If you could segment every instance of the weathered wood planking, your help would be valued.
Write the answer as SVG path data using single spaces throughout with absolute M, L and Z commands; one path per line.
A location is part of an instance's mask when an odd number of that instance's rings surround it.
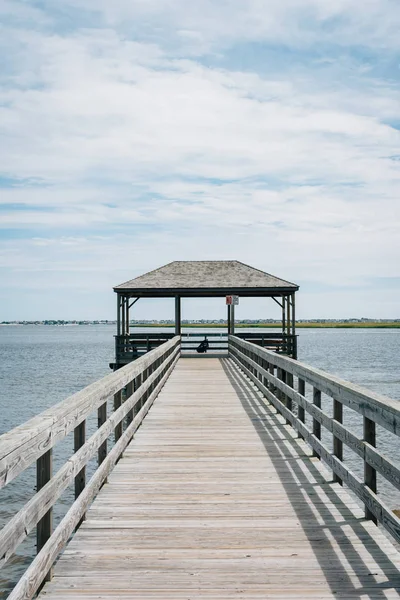
M 243 376 L 232 360 L 180 359 L 141 427 L 87 513 L 87 518 L 55 566 L 53 580 L 45 585 L 40 597 L 49 600 L 97 599 L 206 600 L 257 599 L 400 598 L 400 555 L 373 523 L 364 519 L 362 510 L 339 484 L 330 482 L 330 476 L 306 445 L 271 405 L 266 405 L 260 394 Z
M 300 378 L 324 393 L 385 428 L 392 433 L 400 436 L 400 412 L 398 402 L 382 395 L 375 393 L 355 384 L 343 380 L 337 377 L 288 357 L 274 353 L 264 348 L 260 348 L 251 343 L 233 336 L 229 336 L 230 347 L 235 347 L 240 351 L 247 350 L 263 360 L 269 361 L 277 367 Z
M 141 402 L 142 396 L 157 379 L 161 374 L 166 365 L 171 366 L 179 355 L 179 347 L 177 347 L 168 358 L 166 362 L 162 364 L 154 371 L 137 391 L 104 422 L 101 426 L 60 469 L 46 484 L 38 487 L 38 492 L 24 506 L 4 527 L 0 533 L 0 566 L 7 562 L 18 546 L 41 519 L 50 509 L 68 486 L 78 475 L 115 428 L 137 403 Z M 38 543 L 38 551 L 40 551 L 44 543 Z M 46 530 L 46 540 L 50 529 L 47 525 Z M 162 385 L 158 385 L 157 389 L 161 389 Z
M 311 446 L 314 455 L 324 460 L 332 469 L 335 481 L 346 483 L 365 505 L 366 516 L 382 523 L 395 539 L 400 543 L 400 520 L 384 502 L 376 495 L 376 471 L 380 473 L 393 485 L 400 489 L 400 470 L 393 461 L 375 449 L 375 422 L 370 420 L 365 414 L 372 414 L 368 406 L 368 400 L 375 409 L 376 395 L 358 387 L 355 397 L 359 399 L 361 389 L 364 399 L 362 406 L 356 402 L 348 402 L 354 390 L 352 384 L 332 377 L 336 391 L 332 399 L 334 404 L 334 418 L 328 416 L 321 408 L 321 387 L 326 394 L 331 393 L 325 385 L 328 375 L 285 357 L 279 357 L 263 349 L 259 349 L 230 335 L 230 353 L 241 369 L 275 407 Z M 346 404 L 363 415 L 364 427 L 364 440 L 359 439 L 341 423 L 343 411 L 338 411 L 338 406 L 343 400 L 343 393 L 346 398 Z M 338 442 L 344 443 L 353 451 L 364 460 L 365 477 L 363 482 L 351 472 L 342 460 L 343 454 Z M 333 453 L 321 443 L 321 424 L 334 435 L 334 449 Z M 396 420 L 400 419 L 400 409 L 391 407 L 395 404 L 392 400 L 380 397 L 380 404 L 386 404 L 394 416 L 391 431 L 396 431 Z M 304 413 L 297 416 L 293 410 L 292 401 L 313 416 L 312 432 L 304 422 Z M 312 372 L 312 381 L 313 403 L 304 397 L 306 376 L 305 370 Z M 293 389 L 285 381 L 289 375 L 298 377 L 303 395 Z M 277 366 L 277 377 L 271 374 L 267 364 Z
M 0 436 L 0 488 L 8 483 L 84 421 L 88 415 L 119 391 L 152 364 L 158 355 L 162 356 L 168 349 L 177 346 L 179 338 L 175 337 L 147 355 L 94 383 L 28 421 L 20 426 Z

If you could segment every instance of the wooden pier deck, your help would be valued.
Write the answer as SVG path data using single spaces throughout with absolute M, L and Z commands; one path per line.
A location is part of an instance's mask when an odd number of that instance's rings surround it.
M 400 598 L 400 554 L 373 522 L 364 520 L 364 512 L 338 483 L 332 483 L 332 476 L 271 405 L 266 405 L 260 393 L 240 372 L 232 359 L 180 359 L 146 418 L 87 513 L 87 517 L 55 566 L 53 578 L 42 590 L 40 597 L 49 600 L 97 599 L 206 600 L 257 599 Z

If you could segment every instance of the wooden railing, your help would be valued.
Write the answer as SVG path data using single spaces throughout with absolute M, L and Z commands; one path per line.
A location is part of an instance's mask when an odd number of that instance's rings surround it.
M 169 332 L 157 333 L 151 332 L 149 333 L 135 333 L 127 335 L 120 335 L 115 336 L 115 347 L 116 363 L 120 366 L 138 358 L 144 354 L 158 347 L 174 337 L 174 332 Z
M 4 565 L 31 531 L 36 527 L 38 553 L 10 595 L 9 600 L 31 599 L 44 582 L 50 579 L 52 566 L 71 535 L 85 517 L 86 511 L 133 436 L 167 379 L 180 355 L 180 337 L 177 336 L 135 361 L 89 386 L 34 418 L 0 437 L 0 488 L 5 486 L 36 461 L 37 465 L 37 492 L 13 518 L 8 522 L 0 533 L 0 566 Z M 52 475 L 52 454 L 54 446 L 74 431 L 74 453 L 56 474 Z M 75 501 L 57 527 L 52 532 L 52 508 L 63 492 L 75 482 Z M 97 409 L 98 429 L 89 439 L 85 439 L 86 419 Z M 85 468 L 91 458 L 98 454 L 98 468 L 86 484 Z M 107 454 L 107 438 L 114 433 L 115 444 Z M 113 412 L 108 416 L 108 400 L 113 400 Z
M 263 332 L 258 330 L 250 332 L 244 332 L 238 331 L 234 334 L 241 339 L 248 341 L 272 351 L 285 354 L 293 358 L 297 358 L 297 335 L 282 334 L 281 332 Z
M 229 355 L 269 401 L 286 420 L 311 447 L 315 456 L 327 463 L 333 473 L 334 480 L 348 486 L 364 504 L 366 517 L 382 524 L 399 543 L 400 541 L 400 520 L 377 494 L 377 472 L 393 486 L 400 490 L 400 468 L 390 458 L 376 449 L 376 425 L 381 426 L 391 433 L 400 436 L 400 404 L 388 398 L 381 396 L 292 359 L 261 348 L 234 336 L 229 336 Z M 363 438 L 359 438 L 343 424 L 343 407 L 347 407 L 362 416 L 363 426 Z M 363 481 L 350 470 L 343 460 L 343 444 L 363 460 L 364 466 L 364 476 Z M 328 449 L 321 439 L 321 426 L 332 435 L 332 451 Z M 330 397 L 332 417 L 323 410 L 322 395 Z M 311 425 L 307 426 L 306 421 L 311 419 Z M 306 419 L 306 414 L 311 416 Z
M 210 331 L 201 333 L 195 332 L 182 333 L 182 355 L 195 353 L 197 348 L 204 339 L 207 339 L 209 346 L 206 354 L 215 351 L 228 353 L 228 333 L 215 331 L 210 330 Z

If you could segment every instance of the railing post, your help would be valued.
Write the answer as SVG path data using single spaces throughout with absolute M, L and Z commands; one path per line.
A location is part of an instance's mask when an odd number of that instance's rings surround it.
M 293 374 L 286 372 L 286 383 L 289 387 L 293 388 Z M 293 410 L 292 400 L 291 398 L 287 396 L 286 400 L 286 404 L 287 408 L 291 411 Z
M 141 385 L 142 383 L 142 375 L 140 374 L 135 378 L 134 383 L 134 390 L 137 391 Z M 139 402 L 136 405 L 134 409 L 135 414 L 136 414 L 140 411 L 142 403 L 142 397 Z
M 271 363 L 269 365 L 269 371 L 274 377 L 275 375 L 275 365 Z M 269 388 L 273 394 L 275 394 L 276 388 L 275 386 L 271 381 L 270 384 Z
M 333 419 L 342 424 L 343 422 L 343 407 L 342 403 L 333 398 Z M 341 462 L 343 459 L 343 443 L 340 439 L 333 435 L 333 455 L 337 457 Z M 342 479 L 335 473 L 333 473 L 333 480 L 341 485 L 343 485 Z
M 128 400 L 132 395 L 134 390 L 134 386 L 133 381 L 132 381 L 127 384 L 126 389 L 126 400 Z M 126 420 L 127 428 L 132 422 L 134 417 L 133 413 L 133 409 L 131 409 L 127 414 Z
M 122 435 L 123 429 L 123 424 L 122 419 L 116 426 L 114 430 L 114 438 L 116 443 L 119 440 Z M 122 404 L 122 390 L 119 390 L 114 396 L 114 411 L 118 410 Z
M 43 488 L 50 480 L 52 476 L 52 459 L 53 453 L 52 449 L 50 449 L 38 459 L 36 463 L 37 471 L 37 491 Z M 53 508 L 50 508 L 44 516 L 38 521 L 36 530 L 37 534 L 37 553 L 39 553 L 50 537 L 52 533 L 53 517 Z M 50 570 L 42 581 L 50 581 L 52 577 L 52 570 Z
M 267 372 L 269 369 L 269 364 L 267 360 L 263 358 L 262 362 L 262 366 Z M 263 385 L 267 388 L 269 388 L 269 380 L 265 377 L 262 378 Z
M 313 388 L 313 403 L 316 407 L 321 408 L 321 391 L 314 387 Z M 317 439 L 321 440 L 321 426 L 320 422 L 313 418 L 313 433 Z M 318 452 L 314 449 L 313 452 L 313 456 L 320 458 L 320 456 Z
M 98 408 L 98 429 L 106 422 L 107 418 L 107 401 Z M 105 459 L 107 455 L 107 439 L 99 446 L 98 453 L 98 465 L 100 465 Z
M 364 416 L 363 421 L 364 437 L 364 441 L 375 447 L 376 445 L 376 426 L 375 422 Z M 364 482 L 375 494 L 377 490 L 377 483 L 376 470 L 364 459 Z M 366 507 L 365 510 L 365 515 L 366 519 L 370 519 L 376 523 L 378 522 L 374 514 Z
M 302 378 L 298 378 L 298 391 L 304 398 L 305 396 L 305 382 Z M 298 419 L 303 423 L 305 423 L 305 408 L 299 405 L 298 408 Z M 299 432 L 299 438 L 304 439 L 302 435 Z
M 75 454 L 85 443 L 86 439 L 86 420 L 85 420 L 74 429 L 74 450 Z M 84 466 L 75 478 L 74 483 L 75 495 L 75 499 L 77 499 L 84 489 L 86 484 L 86 467 Z M 77 530 L 81 524 L 85 519 L 85 515 L 83 515 L 76 528 Z

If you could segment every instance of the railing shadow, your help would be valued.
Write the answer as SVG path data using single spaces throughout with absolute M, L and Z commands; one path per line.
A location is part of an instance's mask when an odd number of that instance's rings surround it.
M 252 424 L 269 455 L 303 530 L 305 533 L 328 584 L 333 593 L 337 593 L 340 581 L 340 597 L 347 597 L 365 599 L 373 592 L 373 598 L 387 598 L 387 591 L 400 588 L 400 572 L 398 567 L 380 547 L 369 529 L 376 527 L 364 519 L 355 517 L 352 511 L 341 498 L 341 489 L 339 485 L 325 479 L 316 462 L 319 459 L 307 460 L 311 455 L 293 434 L 293 430 L 262 395 L 252 382 L 243 374 L 231 359 L 221 359 L 222 366 L 238 396 Z M 366 563 L 365 552 L 361 553 L 346 534 L 345 527 L 349 524 L 364 548 L 368 549 L 369 559 Z M 300 487 L 309 502 L 293 502 L 293 486 Z M 332 502 L 342 521 L 330 509 L 332 505 L 320 503 L 323 495 Z M 380 583 L 375 581 L 374 576 L 386 577 L 389 581 Z M 343 596 L 343 587 L 348 595 Z M 372 560 L 376 566 L 371 567 Z

